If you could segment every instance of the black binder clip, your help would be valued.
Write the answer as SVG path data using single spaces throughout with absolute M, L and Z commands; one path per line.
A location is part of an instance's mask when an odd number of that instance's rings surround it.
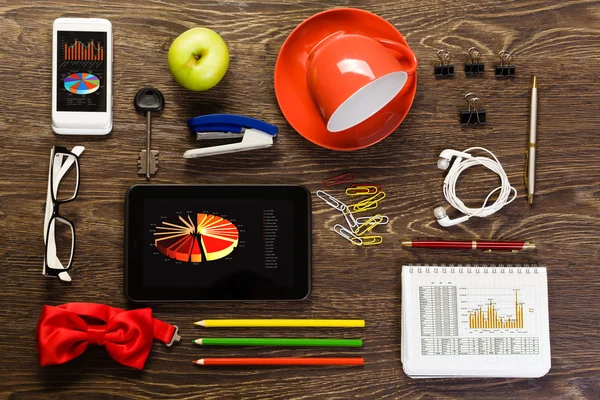
M 468 93 L 465 95 L 465 99 L 469 105 L 467 110 L 460 110 L 460 122 L 462 126 L 485 125 L 486 121 L 486 112 L 484 108 L 478 108 L 476 103 L 480 100 L 474 93 Z
M 451 57 L 448 51 L 442 49 L 437 52 L 437 55 L 441 62 L 441 65 L 434 65 L 434 77 L 450 77 L 454 75 L 454 65 L 450 64 L 450 59 Z
M 501 61 L 500 65 L 495 65 L 495 77 L 515 77 L 515 72 L 516 67 L 513 65 L 511 65 L 512 55 L 504 50 L 503 50 L 498 53 Z
M 470 58 L 470 62 L 466 62 L 464 71 L 467 76 L 480 75 L 484 74 L 484 63 L 480 63 L 481 54 L 479 50 L 474 47 L 468 48 L 468 54 Z

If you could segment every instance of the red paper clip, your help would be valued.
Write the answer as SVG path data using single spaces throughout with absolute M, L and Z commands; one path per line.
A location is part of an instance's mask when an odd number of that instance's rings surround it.
M 330 187 L 342 184 L 348 182 L 353 181 L 355 177 L 355 176 L 352 172 L 348 172 L 340 175 L 328 178 L 323 181 L 323 185 L 326 187 Z

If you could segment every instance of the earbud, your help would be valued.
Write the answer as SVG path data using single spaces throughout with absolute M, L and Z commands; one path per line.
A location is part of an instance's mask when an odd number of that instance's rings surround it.
M 437 165 L 439 169 L 447 170 L 453 157 L 456 158 L 455 162 L 460 162 L 464 158 L 470 158 L 474 157 L 471 154 L 450 149 L 446 149 L 440 153 L 439 158 Z
M 434 215 L 440 225 L 444 227 L 448 227 L 459 224 L 468 220 L 471 217 L 467 215 L 454 219 L 450 219 L 447 215 L 445 208 L 441 206 L 434 209 Z

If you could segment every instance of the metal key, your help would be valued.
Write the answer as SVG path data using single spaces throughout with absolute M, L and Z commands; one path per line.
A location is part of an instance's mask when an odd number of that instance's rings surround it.
M 150 176 L 155 174 L 158 169 L 158 156 L 159 154 L 157 150 L 151 150 L 151 120 L 152 112 L 161 112 L 164 106 L 164 98 L 161 92 L 157 89 L 151 87 L 147 87 L 140 90 L 135 96 L 134 103 L 136 110 L 141 111 L 146 113 L 147 123 L 147 145 L 146 149 L 140 152 L 138 160 L 138 174 L 145 174 L 147 180 L 150 180 Z

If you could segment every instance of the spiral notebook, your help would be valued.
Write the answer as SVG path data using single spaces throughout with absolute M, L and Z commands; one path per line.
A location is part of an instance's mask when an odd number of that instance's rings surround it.
M 549 329 L 547 279 L 546 268 L 531 265 L 461 266 L 408 265 L 402 267 L 402 362 L 405 373 L 413 378 L 456 377 L 541 377 L 549 371 L 551 365 Z

